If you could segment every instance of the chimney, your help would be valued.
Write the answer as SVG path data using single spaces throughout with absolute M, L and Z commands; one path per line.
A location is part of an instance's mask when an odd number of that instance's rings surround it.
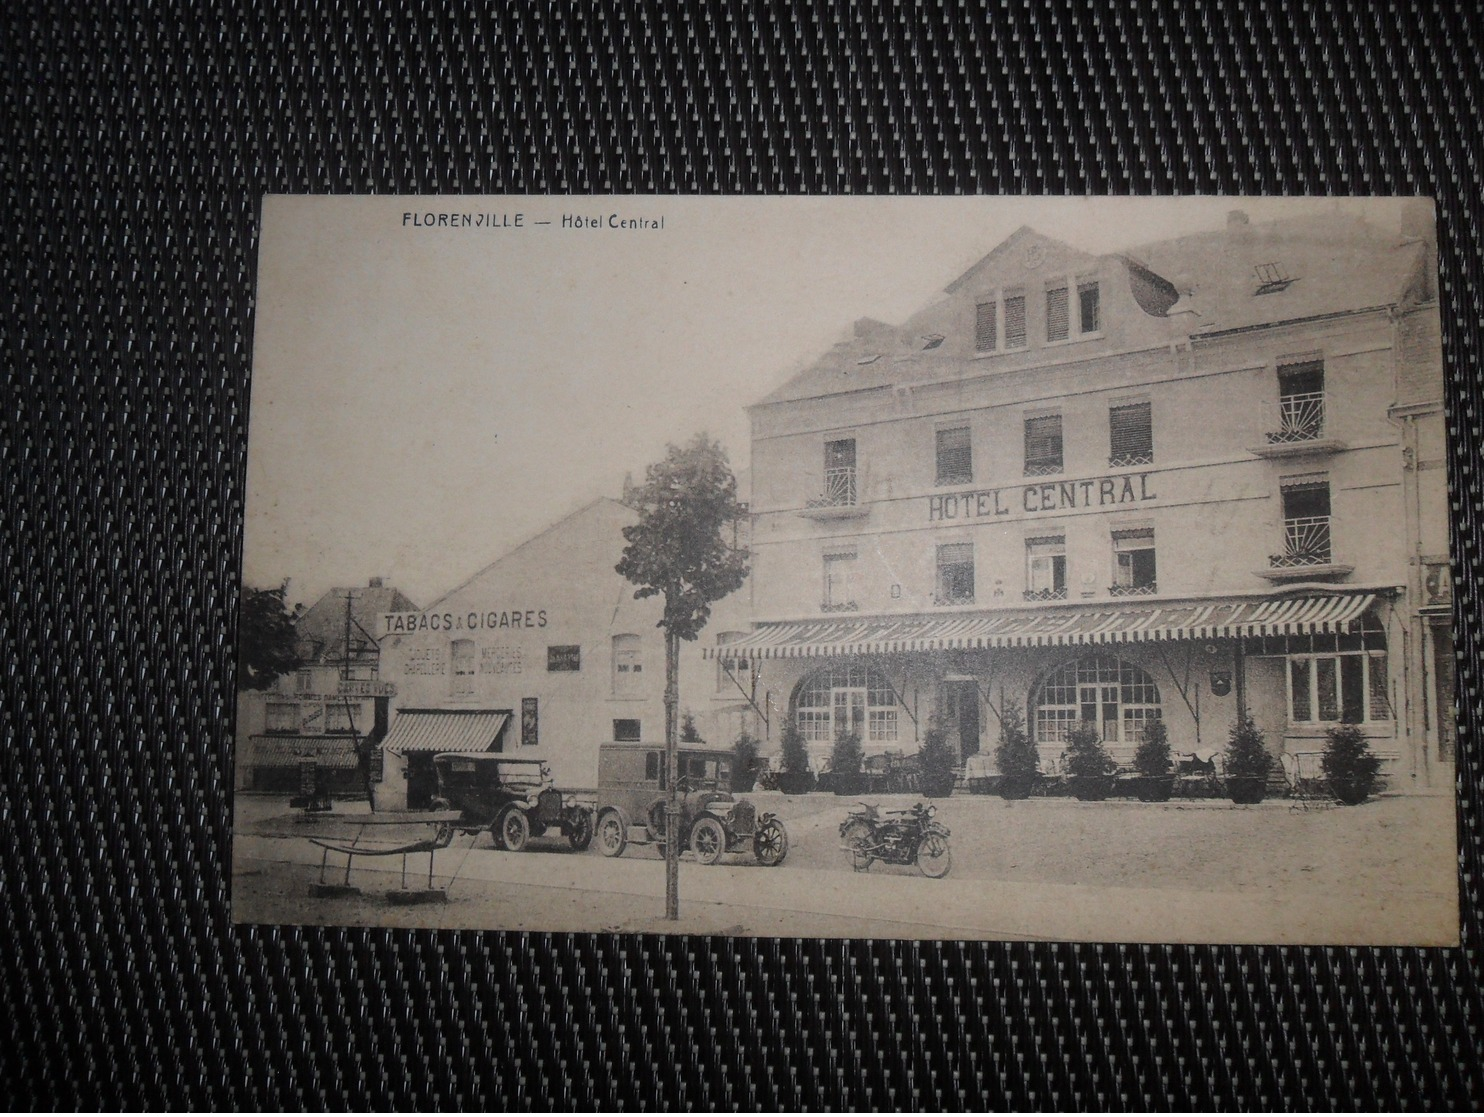
M 369 588 L 383 588 L 384 584 L 384 578 L 379 576 L 374 576 L 369 579 Z

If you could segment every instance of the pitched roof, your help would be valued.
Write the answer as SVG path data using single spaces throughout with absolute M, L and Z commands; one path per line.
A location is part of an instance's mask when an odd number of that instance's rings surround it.
M 1387 233 L 1355 217 L 1336 214 L 1251 223 L 1239 218 L 1222 228 L 1138 246 L 1111 258 L 1166 292 L 1174 285 L 1181 297 L 1170 312 L 1194 337 L 1386 306 L 1401 302 L 1428 257 L 1422 242 Z M 1057 242 L 1023 226 L 945 288 L 947 293 L 895 328 L 868 320 L 857 322 L 851 336 L 799 369 L 789 380 L 757 402 L 767 404 L 950 378 L 966 371 L 960 355 L 931 343 L 962 327 L 953 294 L 994 261 L 1033 236 L 1055 246 Z M 1264 277 L 1288 281 L 1264 283 Z
M 361 587 L 337 587 L 328 591 L 294 622 L 300 655 L 312 661 L 340 660 L 345 653 L 345 601 L 347 593 L 351 595 L 351 651 L 353 656 L 373 653 L 377 649 L 369 634 L 377 632 L 381 614 L 388 612 L 413 612 L 419 608 L 396 587 L 374 585 Z
M 1238 217 L 1224 228 L 1134 247 L 1128 255 L 1177 287 L 1183 297 L 1178 309 L 1193 310 L 1192 334 L 1207 334 L 1303 320 L 1397 304 L 1426 256 L 1423 244 L 1379 230 L 1358 217 L 1335 214 L 1250 224 Z

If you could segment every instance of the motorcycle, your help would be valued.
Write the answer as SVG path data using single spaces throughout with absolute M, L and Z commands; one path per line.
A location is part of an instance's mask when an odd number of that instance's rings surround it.
M 921 802 L 903 810 L 879 810 L 874 804 L 860 803 L 860 809 L 852 811 L 840 827 L 841 848 L 850 854 L 853 869 L 858 872 L 867 871 L 873 861 L 903 865 L 915 864 L 923 875 L 936 879 L 946 876 L 951 866 L 948 829 L 933 820 L 936 807 Z

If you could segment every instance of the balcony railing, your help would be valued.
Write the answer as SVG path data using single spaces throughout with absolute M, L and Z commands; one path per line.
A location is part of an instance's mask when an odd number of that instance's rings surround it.
M 1310 392 L 1282 396 L 1279 400 L 1279 430 L 1266 433 L 1267 443 L 1277 445 L 1315 440 L 1322 437 L 1324 429 L 1324 392 Z
M 1277 569 L 1326 565 L 1332 562 L 1330 516 L 1290 518 L 1284 522 L 1286 550 L 1284 554 L 1270 555 L 1270 565 Z
M 1152 581 L 1148 583 L 1124 585 L 1114 585 L 1109 587 L 1109 595 L 1115 597 L 1123 597 L 1147 595 L 1153 595 L 1157 593 L 1157 583 Z
M 946 593 L 940 592 L 933 595 L 933 604 L 937 606 L 971 605 L 975 603 L 975 597 L 973 593 Z
M 1067 599 L 1067 590 L 1064 586 L 1057 588 L 1029 589 L 1024 591 L 1023 598 L 1027 601 L 1046 601 Z
M 1024 476 L 1031 477 L 1054 475 L 1063 472 L 1064 467 L 1062 457 L 1050 458 L 1027 459 L 1024 466 Z
M 825 601 L 821 605 L 821 612 L 826 613 L 851 612 L 859 611 L 858 603 L 853 600 L 834 602 Z
M 829 468 L 825 470 L 823 491 L 821 495 L 808 501 L 807 506 L 811 508 L 847 507 L 857 505 L 857 471 L 854 466 Z

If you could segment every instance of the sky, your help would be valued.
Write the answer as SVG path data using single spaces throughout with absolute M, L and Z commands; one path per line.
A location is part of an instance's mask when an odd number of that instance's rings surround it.
M 244 581 L 255 587 L 289 582 L 289 601 L 310 605 L 328 589 L 381 577 L 424 607 L 536 533 L 598 497 L 619 497 L 626 473 L 638 480 L 668 445 L 704 430 L 723 443 L 736 470 L 749 465 L 747 407 L 824 353 L 863 316 L 896 324 L 908 317 L 1023 224 L 1095 255 L 1224 224 L 1227 212 L 1240 207 L 1255 221 L 1345 208 L 1390 231 L 1398 228 L 1398 201 L 1246 198 L 1121 199 L 624 197 L 269 197 L 264 203 L 251 386 Z M 484 225 L 423 225 L 428 214 L 483 215 Z M 663 221 L 663 228 L 610 228 L 610 216 Z M 562 227 L 563 215 L 597 218 L 598 227 Z

